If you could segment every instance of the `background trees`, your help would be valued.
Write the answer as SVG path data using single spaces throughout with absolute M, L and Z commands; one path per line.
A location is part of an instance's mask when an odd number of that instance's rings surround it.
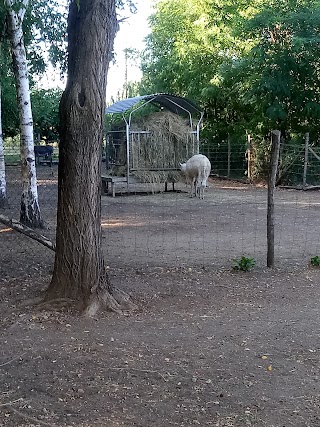
M 32 89 L 31 94 L 34 129 L 35 136 L 37 141 L 54 142 L 59 140 L 59 104 L 62 93 L 62 90 L 58 89 Z
M 36 97 L 37 110 L 32 112 L 37 114 L 40 107 L 41 99 L 40 93 L 43 97 L 46 91 L 37 92 L 37 84 L 42 74 L 47 70 L 48 66 L 54 66 L 57 73 L 59 72 L 63 73 L 66 68 L 66 21 L 68 0 L 29 0 L 23 21 L 23 32 L 28 64 L 29 82 L 32 92 L 32 100 Z M 12 59 L 8 34 L 6 30 L 6 16 L 7 10 L 4 6 L 0 8 L 0 21 L 3 25 L 2 42 L 0 56 L 1 65 L 0 72 L 0 80 L 2 88 L 2 109 L 5 113 L 2 117 L 2 124 L 4 137 L 14 137 L 19 131 L 19 115 L 17 105 Z M 48 106 L 47 118 L 49 118 L 52 107 L 53 97 L 56 101 L 55 110 L 57 110 L 59 101 L 58 97 L 59 91 L 54 89 L 50 89 L 46 95 L 41 110 L 44 115 L 45 104 L 49 101 Z M 56 120 L 56 112 L 54 115 L 54 124 Z
M 319 118 L 319 60 L 320 54 L 319 31 L 319 1 L 288 0 L 272 1 L 259 0 L 253 3 L 245 0 L 239 2 L 208 0 L 163 0 L 157 3 L 154 14 L 150 20 L 152 31 L 147 41 L 147 47 L 142 61 L 143 77 L 140 89 L 145 92 L 166 91 L 188 96 L 201 104 L 206 113 L 205 127 L 203 135 L 210 140 L 222 140 L 229 134 L 245 134 L 245 130 L 262 138 L 274 127 L 280 128 L 287 135 L 303 131 L 317 132 L 317 122 Z
M 260 112 L 267 118 L 285 132 L 296 132 L 309 130 L 314 127 L 315 121 L 319 118 L 320 106 L 319 90 L 320 16 L 319 2 L 312 1 L 304 2 L 273 2 L 264 6 L 261 11 L 245 23 L 244 28 L 245 33 L 252 37 L 256 34 L 256 43 L 245 59 L 245 65 L 251 69 L 251 87 L 248 91 L 248 100 L 257 108 L 260 104 Z
M 18 114 L 9 115 L 8 105 L 13 105 L 12 111 L 18 111 L 19 120 L 21 165 L 22 189 L 20 217 L 20 221 L 32 227 L 42 227 L 43 223 L 41 217 L 38 197 L 34 148 L 34 134 L 30 92 L 30 84 L 29 73 L 31 69 L 33 77 L 44 71 L 47 58 L 53 62 L 57 62 L 63 42 L 62 34 L 64 29 L 61 8 L 55 1 L 50 0 L 46 2 L 42 0 L 24 0 L 20 2 L 15 0 L 5 0 L 3 5 L 0 9 L 0 20 L 4 23 L 1 38 L 1 54 L 2 70 L 1 81 L 4 95 L 6 112 L 5 117 L 11 117 L 3 130 L 13 134 L 17 134 L 17 121 L 11 119 Z M 2 160 L 0 164 L 1 186 L 1 193 L 4 194 L 5 182 L 5 164 Z M 10 89 L 13 79 L 13 75 L 16 90 L 17 108 L 12 103 L 13 97 Z M 38 43 L 47 41 L 51 41 L 50 47 L 46 50 Z M 29 54 L 27 59 L 26 44 L 29 48 Z
M 6 180 L 5 168 L 4 149 L 3 138 L 2 134 L 1 113 L 1 85 L 0 88 L 0 207 L 5 207 L 7 204 Z
M 142 63 L 143 76 L 142 89 L 151 92 L 173 92 L 182 96 L 187 95 L 196 100 L 200 99 L 202 89 L 208 84 L 219 64 L 218 51 L 223 54 L 226 44 L 227 34 L 221 34 L 218 30 L 218 21 L 221 17 L 213 13 L 214 2 L 210 1 L 180 0 L 165 0 L 158 3 L 156 7 L 156 12 L 150 19 L 152 32 L 147 39 L 147 46 Z

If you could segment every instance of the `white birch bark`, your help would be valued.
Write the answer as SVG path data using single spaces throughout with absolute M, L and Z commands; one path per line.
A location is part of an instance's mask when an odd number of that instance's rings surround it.
M 5 207 L 7 204 L 6 180 L 5 166 L 4 153 L 4 149 L 2 131 L 2 125 L 1 104 L 1 85 L 0 87 L 0 207 Z
M 29 0 L 5 0 L 8 10 L 8 23 L 16 83 L 20 123 L 20 143 L 21 165 L 22 189 L 20 216 L 20 222 L 32 227 L 43 227 L 40 211 L 38 197 L 36 171 L 34 148 L 33 125 L 27 63 L 22 26 L 23 20 Z

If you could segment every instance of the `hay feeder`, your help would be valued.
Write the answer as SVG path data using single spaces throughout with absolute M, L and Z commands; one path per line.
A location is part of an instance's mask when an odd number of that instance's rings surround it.
M 115 185 L 119 183 L 126 183 L 128 194 L 130 190 L 130 185 L 139 182 L 155 184 L 164 182 L 166 191 L 168 181 L 173 184 L 181 179 L 179 163 L 185 161 L 193 155 L 199 153 L 199 141 L 200 127 L 203 117 L 203 112 L 192 102 L 185 98 L 167 94 L 154 94 L 125 99 L 117 102 L 106 109 L 106 114 L 121 114 L 124 125 L 121 129 L 107 131 L 106 155 L 106 166 L 107 174 L 102 176 L 102 180 L 105 185 L 105 190 L 108 191 L 108 184 L 111 183 L 112 195 L 115 196 Z M 155 106 L 160 110 L 142 118 L 138 118 L 133 122 L 133 116 L 140 110 L 149 105 Z

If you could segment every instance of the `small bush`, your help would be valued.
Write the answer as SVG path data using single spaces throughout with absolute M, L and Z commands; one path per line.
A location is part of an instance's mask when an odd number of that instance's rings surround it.
M 255 265 L 256 262 L 254 258 L 249 258 L 244 256 L 239 259 L 234 260 L 233 269 L 233 270 L 240 271 L 248 271 L 252 269 Z
M 316 257 L 312 257 L 310 262 L 312 266 L 316 266 L 319 267 L 320 265 L 320 256 L 314 256 Z

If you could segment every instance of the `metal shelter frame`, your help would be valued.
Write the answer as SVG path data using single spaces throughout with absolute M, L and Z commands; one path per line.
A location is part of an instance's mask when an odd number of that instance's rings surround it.
M 180 115 L 185 115 L 189 116 L 189 122 L 191 131 L 191 135 L 195 136 L 197 147 L 196 152 L 199 153 L 200 133 L 200 126 L 202 122 L 204 113 L 192 102 L 186 98 L 163 93 L 155 94 L 134 97 L 121 100 L 106 108 L 105 113 L 108 114 L 121 113 L 126 126 L 126 147 L 127 167 L 126 171 L 127 185 L 129 191 L 130 160 L 130 128 L 133 114 L 149 103 L 165 108 L 174 113 Z M 194 129 L 194 124 L 193 115 L 197 114 L 198 118 Z M 129 110 L 131 108 L 132 108 L 127 119 L 125 116 L 125 112 Z

